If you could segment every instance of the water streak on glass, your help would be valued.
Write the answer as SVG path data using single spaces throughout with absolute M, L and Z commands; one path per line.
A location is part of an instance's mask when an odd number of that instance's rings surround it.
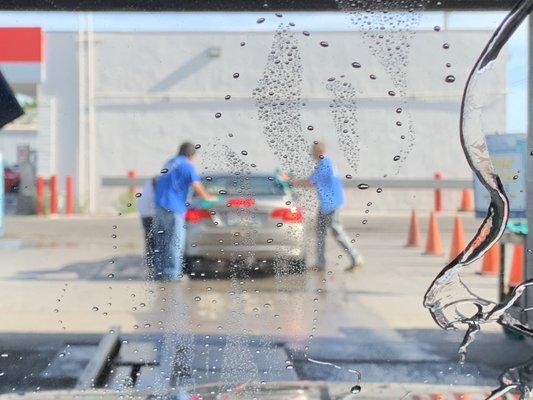
M 491 201 L 485 218 L 474 237 L 463 251 L 453 260 L 441 270 L 428 289 L 424 298 L 424 306 L 428 308 L 435 322 L 444 329 L 456 329 L 462 325 L 468 328 L 459 349 L 460 362 L 464 362 L 468 345 L 473 341 L 482 324 L 495 322 L 526 335 L 533 335 L 533 330 L 523 324 L 509 313 L 509 308 L 517 302 L 528 286 L 533 284 L 531 280 L 518 285 L 503 303 L 497 303 L 484 299 L 471 291 L 461 280 L 460 273 L 463 268 L 482 257 L 492 246 L 497 244 L 505 229 L 509 214 L 509 203 L 500 178 L 496 173 L 491 161 L 480 123 L 483 110 L 483 96 L 476 88 L 496 60 L 501 50 L 518 27 L 533 9 L 533 0 L 523 0 L 516 5 L 500 24 L 485 47 L 470 73 L 466 83 L 461 104 L 460 133 L 461 144 L 468 164 L 489 193 Z M 518 389 L 521 393 L 521 398 L 526 398 L 530 390 L 530 380 L 518 383 L 510 377 L 513 373 L 502 374 L 502 386 L 488 398 L 494 398 L 511 389 Z
M 420 20 L 420 16 L 425 7 L 426 1 L 411 0 L 407 1 L 387 0 L 372 2 L 361 12 L 360 4 L 349 0 L 336 0 L 339 9 L 347 13 L 351 24 L 362 32 L 363 40 L 372 54 L 378 61 L 384 69 L 393 86 L 387 95 L 398 99 L 398 110 L 403 111 L 403 124 L 400 120 L 397 125 L 398 136 L 402 138 L 402 145 L 395 155 L 394 161 L 397 161 L 394 172 L 398 174 L 414 145 L 415 135 L 413 120 L 408 108 L 408 76 L 407 72 L 411 43 Z M 360 62 L 353 62 L 352 68 L 361 68 Z M 333 87 L 328 88 L 335 94 L 340 92 Z M 369 79 L 378 79 L 375 75 L 371 74 Z M 343 150 L 345 154 L 349 151 Z

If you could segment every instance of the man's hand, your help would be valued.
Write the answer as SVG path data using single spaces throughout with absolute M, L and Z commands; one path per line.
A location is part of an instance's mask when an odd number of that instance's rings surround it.
M 203 186 L 201 182 L 195 182 L 191 184 L 193 185 L 192 186 L 198 196 L 204 200 L 209 201 L 216 201 L 218 197 L 209 193 L 208 193 L 204 186 Z

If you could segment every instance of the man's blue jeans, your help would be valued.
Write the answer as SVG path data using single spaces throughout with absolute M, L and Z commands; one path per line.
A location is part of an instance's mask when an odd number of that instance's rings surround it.
M 326 213 L 319 211 L 317 217 L 317 222 L 316 227 L 318 268 L 326 268 L 325 247 L 327 234 L 329 230 L 331 230 L 337 243 L 341 246 L 350 258 L 351 265 L 355 266 L 358 258 L 358 254 L 355 248 L 351 245 L 350 241 L 341 224 L 338 210 L 333 210 L 332 212 Z
M 156 207 L 155 224 L 154 234 L 155 238 L 155 245 L 153 261 L 154 267 L 154 280 L 169 280 L 178 278 L 182 275 L 183 267 L 183 254 L 185 243 L 185 223 L 183 214 L 170 211 L 160 207 Z

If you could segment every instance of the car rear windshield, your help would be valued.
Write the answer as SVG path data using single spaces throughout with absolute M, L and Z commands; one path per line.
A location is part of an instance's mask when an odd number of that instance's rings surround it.
M 202 182 L 205 186 L 207 191 L 214 195 L 237 196 L 282 196 L 285 194 L 285 190 L 282 185 L 277 182 L 273 177 L 263 176 L 223 176 L 213 177 L 207 176 L 202 178 Z

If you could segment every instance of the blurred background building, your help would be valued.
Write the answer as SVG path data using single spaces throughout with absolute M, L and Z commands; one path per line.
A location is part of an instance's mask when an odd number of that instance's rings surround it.
M 16 163 L 17 146 L 28 145 L 36 152 L 37 174 L 46 177 L 57 173 L 61 191 L 66 175 L 73 175 L 79 210 L 97 212 L 113 211 L 118 189 L 103 188 L 101 181 L 103 177 L 124 176 L 134 169 L 139 177 L 157 174 L 165 160 L 174 153 L 180 142 L 188 140 L 201 145 L 199 162 L 203 171 L 225 168 L 213 143 L 223 142 L 250 163 L 256 164 L 259 171 L 271 171 L 280 163 L 268 149 L 253 92 L 264 73 L 275 31 L 237 31 L 225 28 L 190 31 L 176 25 L 176 30 L 151 28 L 117 30 L 100 23 L 96 28 L 88 18 L 76 25 L 55 30 L 31 26 L 0 29 L 1 41 L 17 41 L 20 51 L 13 56 L 0 55 L 0 68 L 25 105 L 26 117 L 5 128 L 0 138 L 0 149 L 7 164 Z M 360 147 L 357 176 L 368 178 L 431 178 L 435 170 L 441 170 L 447 178 L 471 178 L 471 173 L 464 159 L 458 137 L 459 109 L 463 87 L 469 71 L 491 34 L 488 29 L 421 29 L 408 39 L 409 57 L 400 69 L 405 72 L 406 94 L 402 96 L 388 72 L 384 59 L 370 53 L 369 36 L 359 31 L 314 30 L 307 37 L 298 26 L 292 29 L 301 62 L 301 70 L 294 79 L 301 79 L 301 133 L 310 140 L 323 139 L 327 141 L 343 175 L 355 173 L 337 143 L 331 109 L 332 93 L 326 88 L 327 78 L 345 76 L 355 90 L 354 98 Z M 486 134 L 506 133 L 506 64 L 504 60 L 494 66 L 486 90 L 488 102 L 482 125 Z M 400 170 L 393 158 L 406 142 L 411 150 Z M 390 198 L 382 206 L 397 207 L 399 198 Z M 305 156 L 309 149 L 297 144 L 295 150 Z M 394 111 L 399 107 L 404 109 L 401 119 Z M 361 62 L 361 68 L 352 67 L 353 62 Z M 329 45 L 317 51 L 324 40 Z

